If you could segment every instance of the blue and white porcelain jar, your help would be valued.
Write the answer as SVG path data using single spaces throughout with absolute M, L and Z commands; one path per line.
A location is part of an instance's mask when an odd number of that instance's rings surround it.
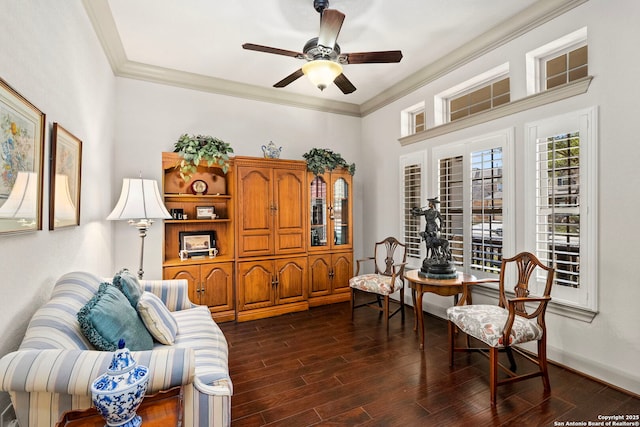
M 144 398 L 149 379 L 147 367 L 137 364 L 126 347 L 124 347 L 124 341 L 120 340 L 118 350 L 114 353 L 112 361 L 106 373 L 97 378 L 91 385 L 92 400 L 93 404 L 109 426 L 128 427 L 139 427 L 142 423 L 141 417 L 137 415 L 136 411 Z

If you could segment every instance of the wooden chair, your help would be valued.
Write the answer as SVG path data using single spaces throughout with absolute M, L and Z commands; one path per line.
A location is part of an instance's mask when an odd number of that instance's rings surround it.
M 389 329 L 389 319 L 400 311 L 404 321 L 404 271 L 406 263 L 406 245 L 399 242 L 395 237 L 388 237 L 382 241 L 375 244 L 374 251 L 374 256 L 357 260 L 356 275 L 349 280 L 351 291 L 351 312 L 353 320 L 355 308 L 366 306 L 381 311 L 384 315 L 387 334 Z M 356 295 L 358 291 L 376 295 L 377 299 L 356 305 Z M 389 295 L 399 290 L 400 292 L 399 308 L 390 313 L 389 308 L 390 301 L 397 302 L 389 299 Z M 365 274 L 360 274 L 366 261 L 373 261 L 374 269 L 373 273 Z
M 554 276 L 554 269 L 541 263 L 536 256 L 528 252 L 523 252 L 511 258 L 503 258 L 498 280 L 484 280 L 463 284 L 463 295 L 457 305 L 447 310 L 448 323 L 450 367 L 454 365 L 454 352 L 466 352 L 479 351 L 488 356 L 490 361 L 490 392 L 491 404 L 496 405 L 497 386 L 541 376 L 545 392 L 550 392 L 550 386 L 546 354 L 546 335 L 545 314 L 548 303 L 551 299 L 550 294 Z M 485 283 L 489 281 L 499 282 L 499 305 L 471 305 L 470 287 L 479 283 Z M 512 351 L 516 352 L 537 366 L 536 371 L 520 374 L 516 374 L 516 366 Z M 506 271 L 514 266 L 517 270 L 517 282 L 513 290 L 514 298 L 508 298 L 505 292 Z M 538 273 L 542 273 L 545 286 L 542 297 L 533 297 L 529 295 L 529 280 L 541 280 Z M 522 351 L 515 345 L 537 340 L 537 355 Z M 459 330 L 466 335 L 466 347 L 455 347 L 456 334 Z M 507 352 L 511 366 L 508 368 L 499 362 L 499 354 L 502 350 Z M 470 347 L 470 336 L 488 345 L 477 348 Z M 498 379 L 498 367 L 507 373 L 507 378 Z

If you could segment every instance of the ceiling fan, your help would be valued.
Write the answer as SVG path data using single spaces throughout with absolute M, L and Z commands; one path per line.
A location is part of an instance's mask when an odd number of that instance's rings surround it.
M 357 89 L 342 72 L 342 65 L 351 64 L 378 63 L 398 63 L 402 58 L 401 50 L 353 53 L 342 53 L 336 41 L 346 15 L 337 10 L 328 8 L 329 0 L 314 0 L 314 8 L 320 15 L 320 25 L 319 36 L 313 38 L 306 42 L 302 53 L 283 49 L 248 43 L 241 45 L 244 49 L 293 57 L 307 61 L 302 67 L 275 84 L 274 87 L 281 88 L 288 85 L 305 74 L 321 91 L 333 82 L 345 95 L 353 92 Z

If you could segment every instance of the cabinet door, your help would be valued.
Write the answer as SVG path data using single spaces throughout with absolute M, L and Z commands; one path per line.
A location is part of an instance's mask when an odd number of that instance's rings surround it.
M 352 248 L 352 203 L 351 184 L 352 180 L 348 172 L 332 172 L 331 177 L 331 190 L 332 194 L 330 207 L 332 222 L 332 247 L 336 249 L 347 249 Z
M 353 256 L 351 251 L 347 253 L 338 253 L 332 255 L 332 290 L 334 293 L 341 292 L 349 292 L 349 280 L 353 275 Z
M 306 179 L 306 171 L 302 170 L 276 169 L 274 171 L 274 203 L 276 208 L 275 213 L 274 233 L 275 243 L 275 254 L 283 254 L 304 252 L 306 248 L 306 203 L 307 198 Z
M 201 288 L 200 292 L 201 304 L 208 306 L 212 312 L 232 310 L 234 305 L 233 298 L 233 263 L 221 263 L 219 264 L 205 264 L 201 265 Z
M 202 304 L 200 301 L 200 278 L 199 265 L 184 265 L 186 266 L 166 267 L 163 270 L 163 279 L 167 280 L 174 279 L 186 279 L 188 282 L 188 294 L 190 301 L 196 304 Z
M 272 168 L 249 166 L 239 166 L 237 191 L 238 199 L 237 219 L 238 234 L 238 253 L 240 257 L 251 256 L 268 255 L 273 254 L 274 247 L 273 230 L 274 213 L 276 208 L 273 197 Z
M 244 262 L 238 263 L 237 276 L 238 310 L 247 310 L 272 306 L 275 304 L 275 295 L 274 291 L 275 281 L 275 275 L 273 271 L 273 261 Z
M 315 255 L 313 256 L 309 256 L 309 297 L 321 296 L 329 294 L 331 290 L 330 283 L 330 275 L 332 267 L 330 263 L 330 255 Z
M 328 209 L 329 205 L 328 196 L 329 179 L 327 174 L 316 176 L 312 174 L 308 174 L 309 184 L 309 199 L 310 203 L 309 210 L 309 218 L 311 230 L 310 235 L 309 251 L 322 251 L 327 249 L 329 244 L 329 233 L 328 224 L 329 220 Z
M 275 270 L 277 274 L 277 282 L 276 287 L 277 297 L 277 304 L 283 304 L 307 300 L 306 282 L 307 266 L 307 260 L 305 256 L 298 258 L 275 260 Z

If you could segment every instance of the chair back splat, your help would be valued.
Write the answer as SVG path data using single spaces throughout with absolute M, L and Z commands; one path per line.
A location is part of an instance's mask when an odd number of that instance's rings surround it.
M 373 308 L 381 312 L 384 316 L 387 333 L 389 329 L 389 319 L 394 315 L 400 312 L 404 322 L 404 272 L 406 264 L 406 246 L 394 237 L 388 237 L 382 241 L 376 243 L 374 249 L 374 256 L 362 259 L 356 260 L 356 274 L 349 281 L 351 293 L 351 311 L 353 320 L 355 308 L 366 307 Z M 356 304 L 356 297 L 358 293 L 364 293 L 375 298 L 374 300 Z M 365 264 L 373 262 L 373 273 L 364 273 Z M 400 306 L 394 311 L 390 312 L 389 307 L 390 303 L 396 303 Z M 390 295 L 399 291 L 399 301 L 390 298 Z
M 498 305 L 465 305 L 467 298 L 462 298 L 457 305 L 446 310 L 449 324 L 449 350 L 450 366 L 454 366 L 454 352 L 480 352 L 488 356 L 490 361 L 490 391 L 491 403 L 495 406 L 498 386 L 539 376 L 542 377 L 545 393 L 550 391 L 546 352 L 546 332 L 545 315 L 547 306 L 551 298 L 551 291 L 555 270 L 545 265 L 531 252 L 522 252 L 511 258 L 503 258 L 499 278 L 499 298 Z M 516 374 L 517 365 L 513 354 L 514 350 L 538 368 L 534 372 Z M 504 288 L 509 276 L 507 272 L 516 267 L 516 285 L 512 288 L 514 296 L 508 298 Z M 542 296 L 531 296 L 529 287 L 531 283 L 545 279 L 545 286 Z M 531 341 L 537 342 L 537 355 L 519 349 L 516 345 Z M 470 287 L 487 281 L 463 283 L 463 295 L 470 295 Z M 505 352 L 510 363 L 509 369 L 499 362 L 499 352 Z M 465 346 L 456 346 L 456 339 L 459 331 L 467 337 Z M 469 338 L 474 338 L 480 345 L 476 347 L 471 347 Z M 506 373 L 506 378 L 498 377 L 499 368 Z M 526 304 L 534 308 L 530 313 L 527 309 Z

